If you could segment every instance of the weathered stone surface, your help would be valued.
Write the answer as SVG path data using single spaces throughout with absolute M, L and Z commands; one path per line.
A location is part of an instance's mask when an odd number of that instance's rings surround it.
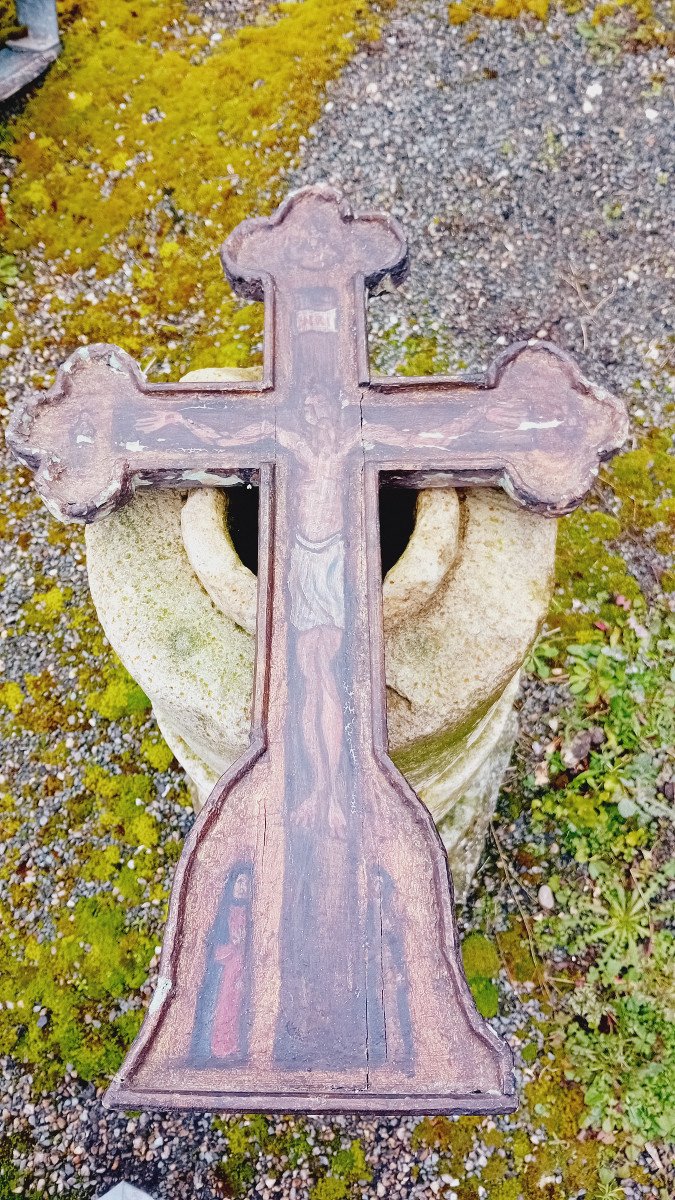
M 461 898 L 476 866 L 516 730 L 513 707 L 518 671 L 545 614 L 551 589 L 556 525 L 519 507 L 493 488 L 461 495 L 450 489 L 433 489 L 419 494 L 415 529 L 406 550 L 384 580 L 383 593 L 389 733 L 392 755 L 435 817 L 449 852 L 457 893 Z M 195 785 L 195 806 L 200 807 L 216 780 L 247 745 L 253 671 L 253 633 L 255 626 L 255 578 L 237 556 L 227 529 L 227 491 L 201 488 L 187 494 L 168 491 L 138 496 L 126 509 L 86 529 L 88 571 L 93 598 L 106 634 L 124 663 L 150 697 L 163 735 Z M 192 373 L 187 379 L 237 379 L 252 373 L 224 369 Z

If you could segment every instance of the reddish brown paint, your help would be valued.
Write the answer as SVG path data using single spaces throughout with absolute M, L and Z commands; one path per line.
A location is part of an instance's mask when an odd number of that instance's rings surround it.
M 27 403 L 11 425 L 10 441 L 16 455 L 36 471 L 36 485 L 51 509 L 66 519 L 95 520 L 130 500 L 136 486 L 257 483 L 261 492 L 257 654 L 250 748 L 217 785 L 187 840 L 174 884 L 157 991 L 141 1032 L 106 1096 L 111 1105 L 230 1109 L 500 1112 L 515 1107 L 510 1051 L 475 1011 L 462 971 L 445 854 L 430 816 L 387 756 L 377 498 L 381 478 L 407 486 L 503 485 L 516 500 L 552 517 L 572 510 L 592 484 L 597 466 L 623 442 L 626 415 L 620 402 L 583 379 L 571 359 L 551 344 L 518 345 L 501 356 L 485 378 L 368 379 L 364 288 L 404 271 L 407 247 L 396 222 L 381 214 L 353 215 L 345 201 L 329 188 L 314 187 L 291 196 L 271 218 L 242 222 L 222 248 L 225 271 L 238 293 L 265 301 L 265 365 L 262 385 L 147 384 L 131 359 L 112 346 L 79 350 L 61 369 L 51 392 Z M 246 902 L 229 895 L 246 877 Z

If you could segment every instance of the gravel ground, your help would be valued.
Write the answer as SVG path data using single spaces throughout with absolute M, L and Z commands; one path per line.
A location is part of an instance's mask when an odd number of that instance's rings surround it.
M 658 420 L 664 396 L 662 371 L 672 334 L 672 222 L 668 209 L 674 167 L 664 53 L 623 54 L 601 63 L 567 17 L 556 17 L 547 28 L 519 23 L 482 23 L 477 39 L 467 43 L 465 27 L 449 27 L 445 0 L 399 6 L 378 44 L 360 52 L 330 91 L 321 120 L 308 140 L 293 185 L 326 178 L 344 188 L 357 206 L 382 206 L 399 217 L 410 237 L 413 272 L 399 293 L 386 292 L 371 305 L 371 327 L 382 348 L 377 361 L 385 367 L 395 359 L 401 337 L 419 333 L 436 335 L 452 361 L 479 366 L 508 340 L 549 336 L 577 354 L 591 374 L 628 395 L 635 417 Z M 31 1108 L 28 1102 L 30 1078 L 6 1063 L 0 1082 L 0 1113 L 7 1132 L 27 1118 L 38 1148 L 17 1156 L 17 1166 L 36 1170 L 50 1196 L 81 1187 L 99 1194 L 123 1177 L 162 1197 L 218 1196 L 212 1168 L 226 1146 L 210 1119 L 106 1114 L 95 1089 L 73 1079 Z M 364 1196 L 453 1197 L 453 1180 L 438 1175 L 438 1155 L 410 1150 L 414 1121 L 312 1120 L 317 1155 L 336 1128 L 362 1139 L 374 1177 Z M 36 509 L 24 525 L 32 533 L 30 556 L 3 541 L 1 620 L 6 631 L 31 593 L 36 568 L 73 587 L 76 603 L 87 593 L 80 539 L 67 551 L 49 544 L 45 515 Z M 52 670 L 57 691 L 70 688 L 69 673 L 44 637 L 6 639 L 0 645 L 5 678 L 21 678 L 26 670 Z M 250 1195 L 306 1200 L 311 1167 L 284 1173 L 262 1160 Z M 105 741 L 85 710 L 72 728 L 72 753 L 76 764 L 118 752 L 121 736 L 111 724 Z M 27 734 L 2 747 L 2 782 L 29 789 L 35 782 L 31 756 L 36 745 Z M 535 1013 L 525 985 L 518 993 L 504 980 L 502 1014 L 494 1024 L 508 1039 Z M 167 831 L 183 836 L 188 816 L 176 799 L 177 778 L 169 773 L 157 811 Z M 231 26 L 242 6 L 214 1 L 204 6 L 212 28 Z M 48 886 L 22 922 L 44 924 L 51 899 Z M 37 826 L 51 816 L 59 795 L 42 798 L 27 818 Z M 58 878 L 59 856 L 69 849 L 57 846 L 53 862 L 26 860 L 28 869 Z M 31 369 L 44 370 L 45 363 L 26 364 L 8 380 L 10 399 L 18 394 Z M 74 642 L 69 648 L 75 664 L 88 648 Z M 410 1177 L 413 1162 L 421 1168 L 416 1181 Z M 259 10 L 250 0 L 245 17 Z M 629 1198 L 645 1194 L 627 1186 Z
M 370 306 L 373 335 L 392 329 L 436 334 L 454 356 L 474 366 L 485 362 L 500 344 L 523 338 L 549 337 L 571 350 L 592 373 L 623 393 L 640 383 L 639 404 L 657 421 L 661 409 L 654 378 L 672 346 L 675 261 L 672 240 L 672 91 L 663 83 L 669 69 L 661 52 L 598 61 L 564 15 L 556 16 L 545 31 L 515 22 L 483 22 L 478 39 L 468 43 L 463 28 L 448 29 L 445 4 L 433 1 L 402 7 L 378 44 L 356 57 L 333 87 L 294 184 L 326 179 L 345 190 L 356 206 L 381 206 L 399 218 L 410 239 L 411 273 L 404 287 Z

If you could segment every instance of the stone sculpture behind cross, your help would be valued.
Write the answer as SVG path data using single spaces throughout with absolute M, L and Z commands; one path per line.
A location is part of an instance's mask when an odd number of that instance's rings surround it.
M 127 355 L 109 345 L 80 350 L 62 367 L 52 392 L 28 404 L 12 424 L 12 449 L 36 471 L 36 484 L 51 510 L 68 519 L 94 520 L 127 502 L 137 486 L 257 483 L 261 490 L 256 673 L 250 749 L 218 783 L 186 842 L 174 885 L 156 995 L 140 1035 L 108 1093 L 108 1102 L 127 1106 L 447 1112 L 508 1110 L 515 1105 L 509 1049 L 477 1014 L 462 973 L 446 861 L 431 818 L 387 756 L 377 498 L 381 478 L 412 487 L 500 484 L 518 501 L 552 517 L 572 510 L 592 484 L 599 463 L 622 443 L 626 418 L 620 402 L 584 380 L 569 358 L 551 345 L 517 346 L 504 353 L 485 378 L 368 379 L 363 288 L 405 270 L 406 244 L 396 223 L 382 214 L 355 215 L 333 190 L 315 186 L 292 195 L 271 218 L 242 222 L 223 247 L 224 269 L 238 292 L 265 302 L 265 363 L 262 385 L 148 385 Z

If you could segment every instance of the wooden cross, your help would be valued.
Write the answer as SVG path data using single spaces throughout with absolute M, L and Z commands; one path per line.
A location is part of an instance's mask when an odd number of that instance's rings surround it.
M 406 262 L 406 243 L 395 221 L 379 213 L 354 214 L 337 192 L 318 185 L 291 195 L 270 218 L 244 221 L 222 249 L 225 271 L 237 293 L 265 302 L 264 378 L 261 384 L 149 384 L 125 352 L 105 344 L 77 350 L 61 368 L 51 392 L 29 401 L 14 419 L 9 439 L 15 454 L 36 471 L 36 486 L 52 513 L 89 522 L 117 510 L 141 487 L 259 485 L 260 497 L 257 651 L 250 747 L 217 784 L 187 839 L 174 884 L 157 988 L 140 1035 L 107 1093 L 107 1103 L 126 1107 L 417 1112 L 498 1112 L 515 1108 L 510 1050 L 476 1012 L 462 971 L 446 857 L 430 816 L 387 755 L 377 491 L 382 479 L 408 487 L 502 485 L 518 502 L 552 517 L 569 512 L 591 487 L 599 465 L 624 439 L 626 417 L 619 401 L 585 381 L 563 351 L 543 343 L 514 346 L 500 357 L 485 377 L 369 379 L 364 296 L 385 275 L 400 279 Z

